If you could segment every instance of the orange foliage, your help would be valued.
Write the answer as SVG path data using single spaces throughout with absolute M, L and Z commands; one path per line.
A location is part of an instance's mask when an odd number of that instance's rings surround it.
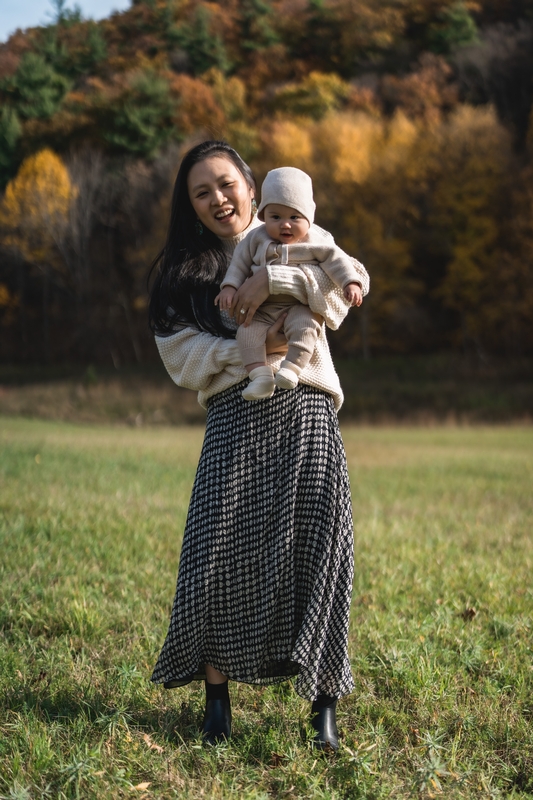
M 0 47 L 0 78 L 14 75 L 20 62 L 20 56 L 13 51 Z
M 344 22 L 341 27 L 341 39 L 339 43 L 339 49 L 351 52 L 370 47 L 387 48 L 404 33 L 404 16 L 400 7 L 385 0 L 332 0 L 328 5 L 335 16 Z
M 262 102 L 272 94 L 272 88 L 289 80 L 303 78 L 309 70 L 305 62 L 290 57 L 284 45 L 276 44 L 250 54 L 247 64 L 240 70 L 239 75 L 245 81 L 253 108 L 260 111 Z
M 371 87 L 354 85 L 352 84 L 347 98 L 346 105 L 347 109 L 353 111 L 362 111 L 372 116 L 379 117 L 382 112 L 382 103 L 375 90 Z
M 453 71 L 444 58 L 427 52 L 420 58 L 420 69 L 401 78 L 390 74 L 384 78 L 381 85 L 381 92 L 384 102 L 393 108 L 400 108 L 408 115 L 415 118 L 421 118 L 429 123 L 438 123 L 442 118 L 443 113 L 453 108 L 458 103 L 458 89 L 456 84 L 452 82 Z
M 184 74 L 174 75 L 170 78 L 171 91 L 179 100 L 175 120 L 176 127 L 186 135 L 190 135 L 199 129 L 204 129 L 217 139 L 225 122 L 225 115 L 216 100 L 213 88 L 201 80 Z

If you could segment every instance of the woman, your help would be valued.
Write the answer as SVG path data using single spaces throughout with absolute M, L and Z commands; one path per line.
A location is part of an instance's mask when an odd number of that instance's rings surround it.
M 296 271 L 281 265 L 264 268 L 237 291 L 229 314 L 218 310 L 213 303 L 235 246 L 256 224 L 255 182 L 251 171 L 235 151 L 223 142 L 205 142 L 185 154 L 175 184 L 167 242 L 155 262 L 156 270 L 149 315 L 161 356 L 171 377 L 179 385 L 199 391 L 199 402 L 208 409 L 205 438 L 191 499 L 181 553 L 178 581 L 168 634 L 151 679 L 170 689 L 200 678 L 206 680 L 206 709 L 202 732 L 205 742 L 214 743 L 232 734 L 228 679 L 265 685 L 295 677 L 298 694 L 311 701 L 316 746 L 338 748 L 335 714 L 336 700 L 354 688 L 346 649 L 353 565 L 353 538 L 348 478 L 336 414 L 343 398 L 322 328 L 314 354 L 296 390 L 278 391 L 271 399 L 249 402 L 240 397 L 246 375 L 234 337 L 237 324 L 248 324 L 259 305 L 271 294 L 292 294 L 336 328 L 349 309 L 341 294 L 319 267 Z M 268 362 L 276 369 L 287 349 L 280 319 L 270 330 L 267 343 Z M 368 276 L 363 266 L 354 261 L 364 294 L 368 289 Z

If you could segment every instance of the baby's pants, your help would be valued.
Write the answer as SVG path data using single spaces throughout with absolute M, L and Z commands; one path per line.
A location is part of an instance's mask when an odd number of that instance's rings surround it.
M 249 327 L 239 326 L 236 337 L 242 360 L 244 365 L 266 362 L 266 351 L 265 344 L 268 328 L 279 318 L 280 314 L 287 312 L 287 316 L 284 322 L 283 329 L 289 345 L 288 353 L 285 358 L 299 367 L 304 368 L 310 361 L 321 327 L 323 320 L 321 316 L 312 312 L 308 306 L 300 304 L 281 304 L 265 303 L 257 311 Z

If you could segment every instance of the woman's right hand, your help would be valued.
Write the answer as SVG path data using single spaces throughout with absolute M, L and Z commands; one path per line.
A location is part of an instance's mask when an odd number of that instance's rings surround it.
M 266 267 L 258 270 L 255 274 L 245 280 L 235 294 L 230 309 L 230 315 L 234 317 L 237 323 L 248 327 L 257 309 L 269 297 L 269 286 L 268 275 Z
M 288 348 L 287 340 L 282 330 L 287 314 L 283 312 L 273 325 L 268 328 L 265 344 L 267 355 L 275 354 L 286 355 Z

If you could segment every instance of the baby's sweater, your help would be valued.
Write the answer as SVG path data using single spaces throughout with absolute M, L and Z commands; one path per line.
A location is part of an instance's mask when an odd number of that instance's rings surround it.
M 318 228 L 311 228 L 302 241 L 287 245 L 273 241 L 267 232 L 264 225 L 252 230 L 242 241 L 238 243 L 223 281 L 220 287 L 231 286 L 238 289 L 250 274 L 271 264 L 280 264 L 296 268 L 304 264 L 318 264 L 335 284 L 343 290 L 349 283 L 360 282 L 360 277 L 354 266 L 351 258 L 340 248 L 335 243 L 330 235 Z
M 172 380 L 179 386 L 198 391 L 198 402 L 206 409 L 209 398 L 246 379 L 247 374 L 241 361 L 236 341 L 215 336 L 191 326 L 184 326 L 170 336 L 156 336 L 156 342 L 163 362 Z M 349 303 L 345 300 L 341 289 L 335 286 L 319 266 L 310 264 L 297 269 L 281 265 L 271 265 L 267 267 L 270 294 L 290 294 L 324 318 L 329 327 L 337 329 L 349 310 Z M 300 382 L 332 394 L 337 411 L 342 404 L 344 396 L 332 361 L 323 325 L 312 358 L 301 374 Z M 262 224 L 254 217 L 249 227 L 236 237 L 222 242 L 230 258 L 239 241 L 243 239 L 250 230 Z M 368 292 L 369 278 L 365 268 L 359 262 L 353 261 L 364 296 Z M 284 355 L 267 355 L 267 361 L 277 372 Z M 226 325 L 237 324 L 222 312 Z

